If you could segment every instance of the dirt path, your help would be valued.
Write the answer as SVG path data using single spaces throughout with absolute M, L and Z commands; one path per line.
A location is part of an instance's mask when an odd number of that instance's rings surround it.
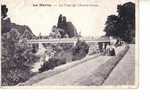
M 117 65 L 115 68 L 104 83 L 103 85 L 132 85 L 134 84 L 134 80 L 135 76 L 134 77 L 135 72 L 134 74 L 135 70 L 135 47 L 134 45 L 130 45 L 130 47 L 127 53 Z
M 109 59 L 112 57 L 104 56 L 100 56 L 96 58 L 86 62 L 87 63 L 83 63 L 64 72 L 61 73 L 53 76 L 49 78 L 47 78 L 35 84 L 32 85 L 53 85 L 57 86 L 68 85 L 82 85 L 81 80 L 86 78 L 94 72 L 92 71 L 95 71 L 100 65 L 104 63 Z

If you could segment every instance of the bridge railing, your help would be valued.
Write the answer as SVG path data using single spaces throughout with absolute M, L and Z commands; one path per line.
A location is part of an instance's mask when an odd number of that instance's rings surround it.
M 90 39 L 86 38 L 79 38 L 81 39 L 77 38 L 56 38 L 54 39 L 35 39 L 27 40 L 28 43 L 73 43 L 79 41 L 77 40 L 82 40 L 86 42 L 111 42 L 109 40 L 99 39 L 92 39 L 88 38 Z

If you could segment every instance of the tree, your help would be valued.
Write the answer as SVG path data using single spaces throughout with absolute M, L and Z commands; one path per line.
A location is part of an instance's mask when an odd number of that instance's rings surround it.
M 12 30 L 11 31 L 7 33 L 3 33 L 2 38 L 2 49 L 3 47 L 2 52 L 2 85 L 14 85 L 18 83 L 19 82 L 24 81 L 24 77 L 23 79 L 22 77 L 23 74 L 20 73 L 23 73 L 21 69 L 25 67 L 24 64 L 25 59 L 22 58 L 25 58 L 21 55 L 24 50 L 23 49 L 19 49 L 22 47 L 18 47 L 17 43 L 18 39 L 18 32 L 14 29 Z M 30 73 L 26 74 L 29 75 L 29 74 Z
M 1 69 L 2 75 L 1 73 L 2 79 L 2 85 L 4 86 L 11 85 L 15 85 L 21 82 L 23 82 L 27 80 L 31 77 L 31 73 L 30 71 L 31 67 L 28 65 L 32 64 L 38 59 L 32 52 L 32 47 L 25 42 L 26 39 L 24 38 L 29 38 L 33 36 L 30 30 L 27 29 L 30 29 L 25 27 L 27 26 L 22 26 L 14 24 L 13 24 L 6 19 L 1 18 L 2 22 L 1 24 L 3 28 L 2 27 L 1 40 L 1 49 L 2 53 L 1 60 Z M 5 18 L 7 14 L 4 14 Z M 4 10 L 3 14 L 5 12 Z M 4 8 L 6 7 L 5 5 Z M 11 24 L 11 28 L 10 26 Z M 24 36 L 21 36 L 22 35 Z
M 57 28 L 62 28 L 62 14 L 60 14 L 58 18 Z
M 77 31 L 75 27 L 72 23 L 73 22 L 67 22 L 66 25 L 66 29 L 67 35 L 71 38 L 77 36 Z
M 122 5 L 118 5 L 117 9 L 118 15 L 121 21 L 121 23 L 124 25 L 120 25 L 122 30 L 124 31 L 124 34 L 120 34 L 120 37 L 124 39 L 124 41 L 131 43 L 132 42 L 136 42 L 134 41 L 135 35 L 135 4 L 131 2 L 127 2 L 129 3 L 126 3 Z
M 127 42 L 128 43 L 134 43 L 135 41 L 134 42 L 135 38 L 134 40 L 135 36 L 135 4 L 131 2 L 127 2 L 129 3 L 126 3 L 122 5 L 118 5 L 117 8 L 118 15 L 111 15 L 107 17 L 107 20 L 105 24 L 106 26 L 104 30 L 106 32 L 106 36 L 109 36 L 118 37 Z
M 104 30 L 106 32 L 106 36 L 112 36 L 116 37 L 117 35 L 118 29 L 117 31 L 118 25 L 119 17 L 115 15 L 111 15 L 107 17 L 107 20 L 105 24 L 106 26 Z
M 66 34 L 67 30 L 66 32 L 67 24 L 67 18 L 64 16 L 63 15 L 62 22 L 62 28 L 65 32 Z
M 2 24 L 1 28 L 1 32 L 4 33 L 9 32 L 11 28 L 11 21 L 9 17 L 7 17 L 8 7 L 7 9 L 6 5 L 1 5 L 1 26 Z
M 73 49 L 73 56 L 74 56 L 73 60 L 77 60 L 81 59 L 86 56 L 87 53 L 88 55 L 89 48 L 88 44 L 84 41 L 78 40 L 74 48 Z
M 1 5 L 1 14 L 2 18 L 3 18 L 7 17 L 8 7 L 7 9 L 6 5 Z
M 66 16 L 62 16 L 62 14 L 60 14 L 58 18 L 57 28 L 56 26 L 57 31 L 59 31 L 61 35 L 61 38 L 63 38 L 67 36 L 70 38 L 75 37 L 73 36 L 77 36 L 77 31 L 75 27 L 72 23 L 73 22 L 67 21 L 67 20 Z M 63 30 L 63 31 L 62 32 L 62 30 Z
M 121 19 L 125 21 L 129 24 L 131 24 L 133 29 L 135 28 L 135 4 L 131 2 L 127 2 L 129 3 L 125 3 L 124 5 L 118 5 L 117 8 L 118 15 Z

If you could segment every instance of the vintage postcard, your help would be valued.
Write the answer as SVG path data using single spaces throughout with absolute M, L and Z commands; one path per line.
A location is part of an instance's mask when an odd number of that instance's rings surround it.
M 28 88 L 37 87 L 43 88 L 47 87 L 68 88 L 137 88 L 139 83 L 138 82 L 138 4 L 139 0 L 1 0 L 1 48 L 1 87 L 5 88 L 6 87 Z

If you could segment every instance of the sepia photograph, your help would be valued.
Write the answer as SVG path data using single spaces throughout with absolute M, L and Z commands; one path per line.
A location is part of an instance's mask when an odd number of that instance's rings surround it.
M 30 88 L 35 87 L 46 88 L 44 87 L 81 88 L 138 88 L 138 4 L 139 0 L 12 0 L 1 0 L 1 61 L 1 73 L 0 75 L 1 87 L 17 87 L 24 88 L 28 87 Z

